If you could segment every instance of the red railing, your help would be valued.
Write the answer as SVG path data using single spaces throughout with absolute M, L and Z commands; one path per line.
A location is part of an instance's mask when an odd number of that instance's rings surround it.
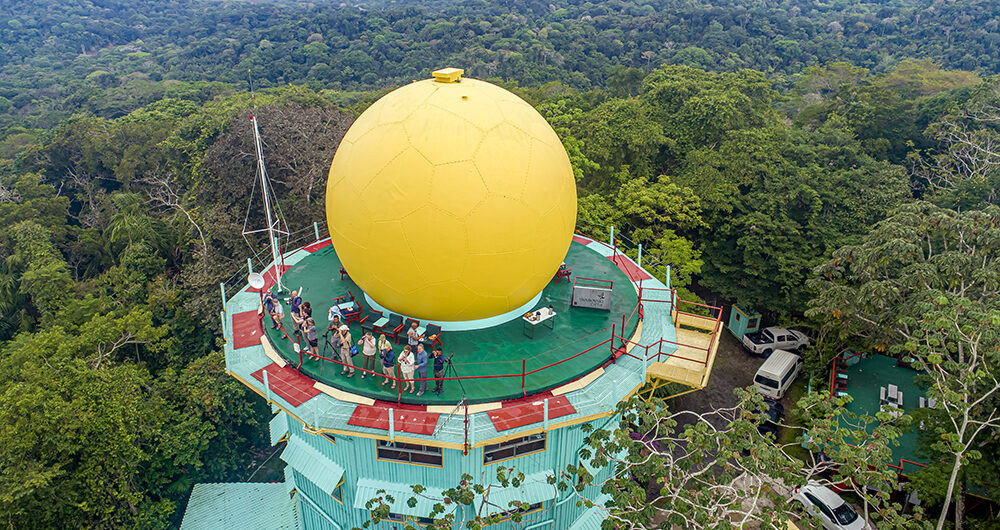
M 420 382 L 486 379 L 521 378 L 522 396 L 526 397 L 526 377 L 557 366 L 603 347 L 608 347 L 608 356 L 605 361 L 616 362 L 618 357 L 626 355 L 642 361 L 646 361 L 664 356 L 663 345 L 668 344 L 706 351 L 706 359 L 692 359 L 679 356 L 674 352 L 673 357 L 700 363 L 704 365 L 708 363 L 708 348 L 661 339 L 649 345 L 642 345 L 624 337 L 624 333 L 634 318 L 642 319 L 644 315 L 643 301 L 670 303 L 669 315 L 673 313 L 678 304 L 676 289 L 643 288 L 641 279 L 634 279 L 629 267 L 620 267 L 638 287 L 639 293 L 636 305 L 627 317 L 623 312 L 621 328 L 614 324 L 610 327 L 612 336 L 584 350 L 549 364 L 527 371 L 526 358 L 522 358 L 522 370 L 510 373 L 462 376 L 410 378 L 392 377 L 356 366 L 340 361 L 335 351 L 333 359 L 320 354 L 307 354 L 319 359 L 343 366 L 350 366 L 355 370 L 377 377 L 382 377 L 392 381 L 398 385 L 397 401 L 401 402 L 403 384 L 410 382 Z M 298 352 L 299 363 L 296 369 L 300 370 L 304 362 L 302 348 L 297 333 L 293 340 L 281 324 L 282 339 L 287 338 Z M 692 302 L 680 301 L 686 303 L 718 311 L 713 339 L 717 341 L 718 325 L 721 316 L 721 308 Z M 581 277 L 577 277 L 574 281 L 591 282 L 593 286 L 610 287 L 612 281 Z M 643 294 L 654 294 L 658 292 L 670 292 L 670 300 L 644 299 Z M 639 357 L 627 351 L 627 345 L 644 349 L 644 355 Z M 615 249 L 614 259 L 629 259 L 626 257 L 619 258 Z M 263 327 L 263 318 L 268 314 L 262 311 L 261 319 Z M 689 313 L 683 313 L 702 318 L 710 318 Z M 616 339 L 620 340 L 620 346 L 616 348 L 615 343 Z M 594 333 L 595 334 L 607 331 L 609 327 Z M 655 347 L 656 353 L 649 351 Z
M 708 305 L 676 299 L 676 289 L 657 289 L 656 290 L 670 292 L 671 316 L 675 313 L 713 321 L 709 345 L 705 347 L 673 341 L 662 338 L 648 345 L 638 343 L 622 336 L 613 336 L 621 341 L 621 346 L 618 352 L 618 356 L 626 355 L 644 362 L 651 361 L 655 358 L 656 362 L 660 361 L 662 356 L 694 362 L 704 365 L 708 364 L 711 351 L 714 341 L 718 340 L 718 334 L 721 323 L 721 307 Z M 677 306 L 678 302 L 688 304 L 705 307 L 718 314 L 713 318 L 674 310 L 672 309 Z M 702 351 L 706 353 L 704 360 L 686 357 L 677 354 L 677 350 L 681 347 Z M 627 345 L 632 345 L 632 350 L 639 348 L 643 349 L 643 355 L 640 357 L 628 351 Z M 678 347 L 672 353 L 663 353 L 663 344 L 672 345 Z M 650 349 L 656 348 L 655 353 L 650 353 Z M 657 302 L 668 303 L 662 300 L 655 300 Z M 640 298 L 640 304 L 644 301 Z

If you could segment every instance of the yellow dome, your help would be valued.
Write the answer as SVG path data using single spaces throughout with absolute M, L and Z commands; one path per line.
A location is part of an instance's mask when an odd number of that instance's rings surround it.
M 529 302 L 549 282 L 567 253 L 576 219 L 576 186 L 568 156 L 555 132 L 535 109 L 515 95 L 488 82 L 460 77 L 461 69 L 435 71 L 436 77 L 398 88 L 375 102 L 355 121 L 340 144 L 330 170 L 326 197 L 327 219 L 334 248 L 351 278 L 379 304 L 403 315 L 434 322 L 477 320 L 509 312 Z

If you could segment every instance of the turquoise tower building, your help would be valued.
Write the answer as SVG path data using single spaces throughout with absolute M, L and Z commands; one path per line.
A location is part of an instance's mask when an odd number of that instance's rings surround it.
M 585 442 L 585 426 L 615 428 L 618 404 L 639 392 L 681 392 L 704 387 L 710 375 L 721 325 L 719 307 L 699 312 L 641 266 L 641 248 L 633 259 L 616 248 L 613 228 L 608 243 L 572 230 L 576 197 L 556 197 L 565 189 L 550 185 L 548 195 L 529 189 L 549 172 L 564 172 L 569 164 L 545 164 L 537 155 L 552 147 L 566 157 L 554 133 L 496 87 L 472 80 L 462 84 L 460 69 L 435 71 L 435 80 L 406 86 L 432 114 L 424 116 L 400 102 L 377 103 L 358 119 L 344 143 L 364 155 L 346 172 L 339 152 L 334 161 L 327 196 L 329 237 L 316 224 L 296 233 L 268 236 L 273 249 L 264 264 L 250 261 L 234 282 L 222 285 L 222 324 L 227 372 L 271 404 L 270 437 L 285 464 L 283 482 L 195 485 L 182 522 L 182 530 L 233 528 L 344 530 L 372 522 L 372 507 L 386 502 L 390 514 L 373 528 L 426 527 L 431 510 L 465 474 L 487 489 L 470 504 L 447 503 L 445 513 L 454 514 L 457 528 L 478 515 L 499 514 L 495 529 L 598 529 L 608 514 L 599 484 L 613 477 L 614 467 L 597 468 L 579 456 Z M 402 173 L 386 175 L 397 161 L 419 152 L 427 131 L 462 129 L 454 124 L 436 130 L 448 109 L 446 96 L 459 106 L 486 100 L 487 109 L 465 110 L 461 119 L 473 125 L 497 122 L 476 132 L 467 127 L 437 163 L 426 153 L 402 165 Z M 442 351 L 436 375 L 432 357 L 426 374 L 384 370 L 378 351 L 366 361 L 365 335 L 390 341 L 396 362 L 405 347 Z M 335 186 L 368 190 L 384 210 L 409 212 L 397 219 L 367 218 L 331 196 Z M 312 307 L 318 344 L 310 348 L 308 332 L 298 332 L 290 314 L 293 290 Z M 583 492 L 561 491 L 553 484 L 569 466 L 586 466 L 596 478 Z M 568 233 L 554 254 L 534 240 L 566 229 Z M 469 197 L 474 187 L 482 192 L 470 208 L 449 208 L 447 197 Z M 525 475 L 518 487 L 504 486 L 496 479 L 498 468 Z M 530 157 L 486 146 L 494 141 L 513 146 L 522 135 Z M 519 199 L 538 215 L 497 218 Z M 472 182 L 451 172 L 456 166 L 477 169 Z M 470 160 L 447 161 L 447 154 L 465 149 Z M 492 311 L 487 317 L 460 320 L 449 316 L 477 314 Z M 261 185 L 267 193 L 263 156 L 259 156 Z M 482 169 L 490 163 L 505 169 L 494 174 Z M 409 182 L 426 182 L 414 191 L 405 189 Z M 592 508 L 578 504 L 584 497 L 596 502 Z M 413 197 L 427 191 L 425 207 Z M 457 236 L 448 230 L 460 219 Z M 415 495 L 413 484 L 427 489 Z

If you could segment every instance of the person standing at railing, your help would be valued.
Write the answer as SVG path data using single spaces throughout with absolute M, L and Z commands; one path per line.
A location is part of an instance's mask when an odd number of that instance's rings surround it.
M 281 324 L 281 321 L 283 317 L 283 309 L 277 295 L 269 292 L 265 299 L 265 307 L 273 322 L 272 329 L 278 329 Z
M 420 384 L 420 389 L 416 395 L 420 396 L 424 394 L 427 388 L 428 366 L 428 355 L 424 348 L 423 344 L 418 344 L 416 357 L 417 377 L 421 379 Z
M 312 310 L 310 302 L 305 302 L 300 305 L 299 310 L 299 315 L 303 322 L 307 321 L 312 320 Z M 315 324 L 314 320 L 312 324 Z
M 439 396 L 443 391 L 443 377 L 445 366 L 445 360 L 443 356 L 442 348 L 438 347 L 434 349 L 434 355 L 433 359 L 434 363 L 434 376 L 436 383 L 434 393 Z
M 303 325 L 309 347 L 310 357 L 312 359 L 316 359 L 318 355 L 318 333 L 316 327 L 315 322 L 311 317 L 303 323 Z
M 390 343 L 384 334 L 380 334 L 377 347 L 380 353 L 382 362 L 383 372 L 387 377 L 382 386 L 392 380 L 392 384 L 391 388 L 395 390 L 396 384 L 395 361 L 395 354 Z
M 348 326 L 342 325 L 340 328 L 340 338 L 341 342 L 340 347 L 340 353 L 341 361 L 344 365 L 344 370 L 342 371 L 342 375 L 346 373 L 348 377 L 352 377 L 355 371 L 353 363 L 351 348 L 353 344 L 352 338 Z
M 289 305 L 291 317 L 295 326 L 296 331 L 302 328 L 304 321 L 300 315 L 300 307 L 302 304 L 302 299 L 298 294 L 298 290 L 293 290 L 290 297 L 285 299 Z
M 402 379 L 404 379 L 402 391 L 408 391 L 412 394 L 415 388 L 413 379 L 415 366 L 413 354 L 409 345 L 403 347 L 403 349 L 399 357 L 398 361 Z
M 376 358 L 377 348 L 376 341 L 371 332 L 365 332 L 361 340 L 358 341 L 358 345 L 361 346 L 363 357 L 363 370 L 370 371 L 374 374 L 376 367 Z M 366 372 L 362 370 L 361 379 L 365 378 Z

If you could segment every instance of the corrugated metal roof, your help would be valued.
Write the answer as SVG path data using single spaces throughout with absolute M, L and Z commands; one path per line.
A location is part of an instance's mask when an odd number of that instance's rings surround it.
M 442 489 L 428 488 L 420 495 L 416 495 L 409 485 L 363 478 L 358 480 L 353 506 L 357 509 L 366 509 L 366 503 L 373 498 L 385 495 L 390 495 L 394 498 L 393 502 L 384 501 L 391 506 L 391 512 L 400 514 L 427 517 L 432 510 L 434 505 L 444 496 Z M 416 498 L 416 505 L 412 508 L 408 504 L 409 498 Z M 385 494 L 378 494 L 378 490 L 385 490 Z
M 515 501 L 527 502 L 532 504 L 554 499 L 557 495 L 556 484 L 548 484 L 548 477 L 556 475 L 551 469 L 525 476 L 519 487 L 510 486 L 505 488 L 495 484 L 489 487 L 488 501 L 492 506 L 488 508 L 488 513 L 497 513 L 509 510 L 510 502 Z M 474 500 L 475 505 L 478 511 L 484 499 L 478 495 Z
M 318 451 L 299 438 L 294 436 L 289 439 L 286 447 L 280 457 L 285 462 L 328 494 L 332 493 L 343 477 L 344 469 L 324 456 Z
M 607 517 L 607 510 L 603 504 L 612 498 L 607 494 L 603 494 L 593 500 L 594 506 L 586 510 L 583 515 L 577 518 L 573 525 L 569 527 L 569 530 L 601 530 L 602 523 Z
M 181 530 L 214 530 L 221 529 L 299 530 L 303 528 L 296 509 L 297 503 L 288 493 L 285 483 L 209 483 L 195 485 L 191 494 L 181 526 Z
M 287 437 L 289 432 L 287 416 L 284 412 L 279 412 L 269 423 L 269 428 L 272 447 Z

